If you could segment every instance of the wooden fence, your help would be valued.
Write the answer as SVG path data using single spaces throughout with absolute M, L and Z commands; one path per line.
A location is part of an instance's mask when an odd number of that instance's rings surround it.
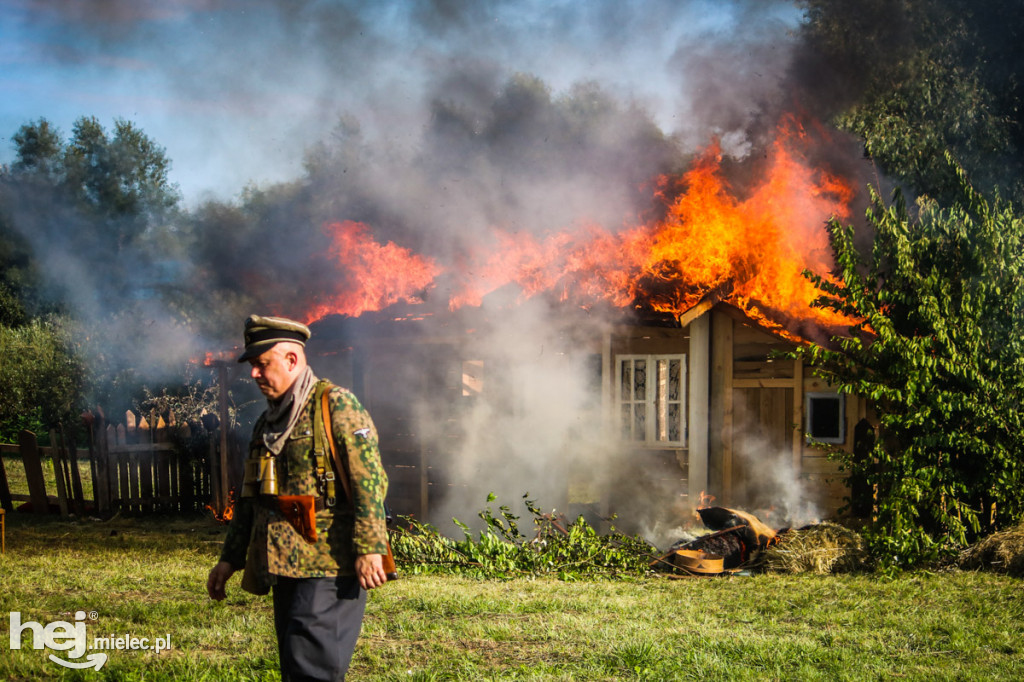
M 12 494 L 9 489 L 8 479 L 2 458 L 0 461 L 0 505 L 7 511 L 12 511 L 14 501 L 28 502 L 37 514 L 47 514 L 50 510 L 50 500 L 46 491 L 45 479 L 43 474 L 41 456 L 46 455 L 53 457 L 53 448 L 39 448 L 34 433 L 27 431 L 21 431 L 18 445 L 0 444 L 0 452 L 7 454 L 17 454 L 24 464 L 29 494 Z
M 96 511 L 101 515 L 117 510 L 136 513 L 156 511 L 199 511 L 211 503 L 211 477 L 219 473 L 210 471 L 210 462 L 218 462 L 220 457 L 211 457 L 210 449 L 215 448 L 220 439 L 213 437 L 207 438 L 210 444 L 205 450 L 186 452 L 182 445 L 207 429 L 201 424 L 176 424 L 172 414 L 166 419 L 161 415 L 137 416 L 129 410 L 123 423 L 113 424 L 100 416 L 85 419 L 90 426 L 90 458 Z
M 133 513 L 201 511 L 210 507 L 219 517 L 231 503 L 227 491 L 234 477 L 223 464 L 230 459 L 221 450 L 231 446 L 231 440 L 220 435 L 219 420 L 215 418 L 189 424 L 176 424 L 173 414 L 138 416 L 129 411 L 122 423 L 111 423 L 101 415 L 85 415 L 92 498 L 86 499 L 79 466 L 79 453 L 74 442 L 59 432 L 51 432 L 51 447 L 39 447 L 34 433 L 23 431 L 18 445 L 0 445 L 0 452 L 19 455 L 24 465 L 29 494 L 11 494 L 3 464 L 0 459 L 0 506 L 12 512 L 14 502 L 29 502 L 33 511 L 42 514 L 59 511 L 62 515 L 92 513 L 105 517 L 117 512 Z M 44 456 L 50 456 L 56 480 L 55 494 L 48 494 L 42 469 Z

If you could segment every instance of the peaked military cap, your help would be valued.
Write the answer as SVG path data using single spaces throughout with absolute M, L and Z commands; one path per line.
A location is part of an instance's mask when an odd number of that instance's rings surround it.
M 245 324 L 244 337 L 245 349 L 242 355 L 238 358 L 238 362 L 243 362 L 260 355 L 268 350 L 278 343 L 284 341 L 294 342 L 304 345 L 310 336 L 310 329 L 304 324 L 290 319 L 279 317 L 252 315 L 247 318 Z

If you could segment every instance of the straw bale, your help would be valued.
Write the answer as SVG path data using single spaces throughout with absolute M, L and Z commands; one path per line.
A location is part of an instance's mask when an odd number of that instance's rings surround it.
M 778 544 L 766 549 L 761 556 L 762 569 L 770 572 L 794 574 L 808 572 L 818 574 L 826 574 L 857 571 L 865 569 L 868 556 L 861 536 L 856 532 L 838 524 L 827 522 L 790 531 L 780 536 Z
M 1024 523 L 1013 528 L 991 534 L 965 550 L 959 556 L 958 565 L 962 570 L 983 570 L 1004 573 L 1017 577 L 1024 577 Z

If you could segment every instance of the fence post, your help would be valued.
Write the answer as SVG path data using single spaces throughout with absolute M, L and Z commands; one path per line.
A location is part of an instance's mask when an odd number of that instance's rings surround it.
M 130 511 L 129 460 L 127 452 L 116 451 L 115 458 L 117 470 L 117 479 L 118 505 L 121 511 Z M 124 424 L 118 424 L 115 429 L 112 425 L 108 427 L 108 438 L 111 433 L 109 429 L 113 429 L 114 441 L 115 445 L 127 445 L 127 432 Z
M 25 468 L 31 503 L 35 514 L 49 514 L 49 505 L 37 441 L 35 434 L 27 430 L 22 430 L 19 435 L 19 442 L 23 464 Z
M 62 439 L 66 446 L 71 475 L 71 495 L 76 513 L 80 516 L 84 516 L 85 512 L 85 500 L 81 477 L 81 473 L 79 469 L 77 446 L 73 437 L 69 437 L 67 430 L 62 428 L 61 433 Z
M 219 389 L 218 396 L 220 436 L 220 456 L 219 460 L 220 478 L 220 488 L 219 495 L 220 503 L 217 510 L 217 514 L 223 514 L 230 503 L 229 496 L 229 475 L 228 462 L 229 446 L 228 435 L 229 423 L 228 388 L 228 370 L 226 362 L 219 362 L 218 367 L 218 381 Z
M 187 510 L 185 502 L 182 498 L 183 492 L 180 483 L 180 473 L 183 447 L 177 447 L 168 456 L 168 471 L 167 471 L 169 490 L 172 510 L 183 511 Z M 173 441 L 172 435 L 176 429 L 176 424 L 173 419 L 173 415 L 169 421 L 167 433 L 169 440 Z M 178 444 L 187 442 L 187 439 L 181 439 Z
M 100 467 L 98 462 L 97 423 L 96 416 L 90 411 L 82 412 L 82 424 L 86 429 L 90 471 L 93 493 L 93 512 L 99 514 L 103 511 L 101 507 L 101 491 L 102 487 Z
M 170 482 L 170 452 L 161 449 L 153 452 L 154 486 L 158 509 L 169 510 L 174 507 Z M 167 424 L 162 416 L 154 413 L 155 423 L 153 443 L 161 445 L 169 441 Z M 168 417 L 173 419 L 173 414 Z
M 2 457 L 0 457 L 0 508 L 1 508 L 8 512 L 13 512 L 13 502 L 10 491 L 7 477 Z
M 51 449 L 52 457 L 51 457 L 55 478 L 57 497 L 58 504 L 61 516 L 65 517 L 69 514 L 68 499 L 68 493 L 70 473 L 66 467 L 66 459 L 64 455 L 63 444 L 58 440 L 58 436 L 56 430 L 50 429 L 50 435 Z
M 110 510 L 111 503 L 110 488 L 110 464 L 107 450 L 106 429 L 105 415 L 101 412 L 98 419 L 88 425 L 91 433 L 90 450 L 90 456 L 92 461 L 94 505 L 97 513 L 102 515 Z
M 181 510 L 193 511 L 196 507 L 194 484 L 192 452 L 191 448 L 191 440 L 192 430 L 186 421 L 177 426 L 177 436 L 180 442 L 190 444 L 188 448 L 174 454 L 172 474 L 172 486 L 176 486 L 177 494 Z
M 152 511 L 154 494 L 153 479 L 153 448 L 139 450 L 134 457 L 138 463 L 139 481 L 139 511 Z M 138 423 L 139 445 L 153 445 L 155 425 L 152 421 L 153 417 L 152 412 L 149 421 L 143 416 Z

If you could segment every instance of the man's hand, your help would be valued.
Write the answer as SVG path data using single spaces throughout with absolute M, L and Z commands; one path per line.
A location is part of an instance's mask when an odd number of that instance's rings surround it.
M 220 601 L 226 598 L 225 584 L 230 577 L 235 571 L 231 564 L 222 560 L 216 564 L 211 570 L 208 577 L 207 588 L 209 596 L 212 600 Z
M 387 577 L 383 567 L 382 554 L 366 554 L 357 556 L 355 562 L 355 570 L 362 588 L 368 590 L 384 585 L 387 581 Z

